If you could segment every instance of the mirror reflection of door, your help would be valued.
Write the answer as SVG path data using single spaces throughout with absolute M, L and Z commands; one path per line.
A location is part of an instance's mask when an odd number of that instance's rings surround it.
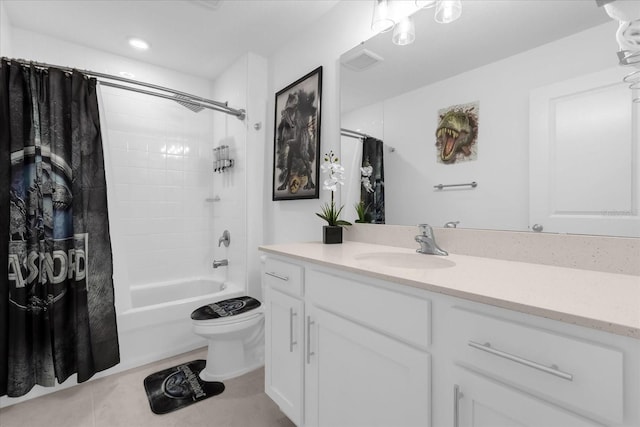
M 640 176 L 638 169 L 640 150 L 640 104 L 631 102 L 640 90 L 631 91 L 622 79 L 626 71 L 618 67 L 545 86 L 530 93 L 530 222 L 544 226 L 544 231 L 578 233 L 586 229 L 595 234 L 640 237 L 640 214 L 637 207 L 640 197 Z

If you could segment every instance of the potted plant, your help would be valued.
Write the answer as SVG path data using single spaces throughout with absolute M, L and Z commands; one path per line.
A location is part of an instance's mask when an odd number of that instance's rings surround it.
M 323 243 L 329 244 L 336 243 L 342 243 L 342 227 L 352 225 L 347 221 L 339 219 L 343 206 L 337 208 L 334 201 L 334 194 L 338 184 L 343 185 L 344 177 L 343 178 L 344 168 L 338 163 L 338 159 L 331 150 L 324 158 L 324 162 L 321 167 L 323 173 L 328 173 L 329 178 L 324 181 L 323 185 L 323 189 L 331 191 L 331 199 L 330 203 L 326 203 L 321 207 L 322 212 L 315 214 L 326 221 L 327 225 L 323 226 Z
M 354 205 L 358 218 L 358 219 L 354 221 L 357 223 L 365 223 L 370 222 L 370 216 L 368 212 L 368 209 L 369 205 L 365 205 L 364 201 L 360 201 L 360 202 Z

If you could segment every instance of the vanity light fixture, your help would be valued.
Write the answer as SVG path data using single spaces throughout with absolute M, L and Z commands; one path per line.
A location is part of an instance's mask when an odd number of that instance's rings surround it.
M 138 50 L 147 50 L 150 48 L 150 44 L 144 40 L 139 38 L 138 38 L 133 37 L 128 39 L 129 45 L 134 48 Z
M 436 3 L 436 8 L 434 18 L 436 22 L 445 24 L 450 23 L 458 19 L 461 15 L 462 11 L 462 7 L 461 0 L 438 0 Z
M 373 16 L 372 20 L 371 29 L 377 33 L 385 32 L 390 30 L 394 27 L 395 23 L 391 16 L 391 12 L 389 2 L 389 0 L 374 0 L 374 5 Z
M 393 43 L 397 45 L 402 46 L 410 44 L 415 41 L 415 24 L 413 19 L 410 15 L 404 18 L 395 26 L 392 38 Z
M 400 0 L 373 0 L 374 4 L 371 28 L 377 33 L 385 32 L 394 29 L 392 39 L 393 43 L 397 45 L 407 45 L 412 43 L 415 39 L 415 25 L 412 15 L 419 10 L 428 8 L 435 7 L 435 13 L 434 18 L 437 23 L 451 23 L 460 17 L 462 12 L 462 5 L 461 0 L 416 0 L 412 1 Z

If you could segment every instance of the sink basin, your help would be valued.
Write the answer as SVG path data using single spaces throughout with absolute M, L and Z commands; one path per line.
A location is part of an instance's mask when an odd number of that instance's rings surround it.
M 441 256 L 420 254 L 419 253 L 373 252 L 375 253 L 366 253 L 355 256 L 355 259 L 364 266 L 380 266 L 396 268 L 419 269 L 436 269 L 447 268 L 455 266 L 455 262 Z

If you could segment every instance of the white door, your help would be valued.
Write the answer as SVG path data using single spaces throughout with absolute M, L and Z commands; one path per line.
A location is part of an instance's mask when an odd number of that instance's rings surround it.
M 265 392 L 296 425 L 300 426 L 302 419 L 303 367 L 302 361 L 303 345 L 303 302 L 297 299 L 277 291 L 267 286 L 265 292 L 265 302 L 266 306 L 265 319 L 266 323 L 265 332 Z
M 640 104 L 632 102 L 633 97 L 640 97 L 640 90 L 632 90 L 621 80 L 628 71 L 618 67 L 533 90 L 530 96 L 530 228 L 541 231 L 640 237 L 640 215 L 638 207 L 640 200 L 640 175 L 637 168 L 640 163 Z
M 451 395 L 458 404 L 452 403 L 452 411 L 458 413 L 453 415 L 454 419 L 453 426 L 458 427 L 595 427 L 601 425 L 563 409 L 497 382 L 462 369 L 456 369 L 455 384 L 451 385 Z
M 405 427 L 414 426 L 427 427 L 431 425 L 430 404 L 431 398 L 430 355 L 393 339 L 323 310 L 307 305 L 307 329 L 309 333 L 305 377 L 305 426 L 330 427 Z

